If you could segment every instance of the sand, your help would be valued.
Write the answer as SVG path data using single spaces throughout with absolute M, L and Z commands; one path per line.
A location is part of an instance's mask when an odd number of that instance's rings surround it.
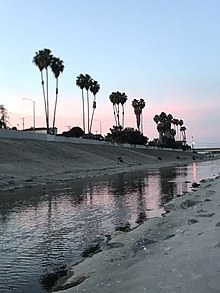
M 215 293 L 220 292 L 220 270 L 219 263 L 220 241 L 220 178 L 208 181 L 202 183 L 198 190 L 176 199 L 167 205 L 167 210 L 172 211 L 162 218 L 150 219 L 140 226 L 131 232 L 115 234 L 109 244 L 103 245 L 102 251 L 96 254 L 77 265 L 69 268 L 69 277 L 65 277 L 59 281 L 58 288 L 70 288 L 59 292 L 71 293 L 80 292 L 118 293 L 120 292 L 137 293 L 142 292 L 155 293 L 159 292 L 186 293 Z M 76 282 L 82 282 L 76 286 Z

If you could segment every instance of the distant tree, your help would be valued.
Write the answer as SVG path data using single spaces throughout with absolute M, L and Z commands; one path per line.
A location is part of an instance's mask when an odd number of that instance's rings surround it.
M 132 105 L 134 109 L 134 112 L 136 117 L 137 129 L 142 132 L 143 132 L 143 128 L 142 121 L 143 121 L 142 116 L 142 110 L 143 110 L 145 106 L 145 102 L 142 98 L 139 100 L 135 99 L 132 101 Z
M 39 51 L 35 53 L 35 55 L 33 59 L 33 63 L 37 66 L 40 71 L 41 75 L 41 80 L 43 93 L 45 110 L 46 124 L 47 129 L 47 133 L 49 133 L 49 103 L 48 84 L 48 68 L 51 64 L 52 58 L 51 50 L 49 49 L 42 49 L 44 50 L 39 50 Z M 43 72 L 44 68 L 46 71 L 46 95 L 45 92 L 45 88 L 44 83 Z
M 157 129 L 159 133 L 159 142 L 161 145 L 165 145 L 169 144 L 170 145 L 173 140 L 174 142 L 174 136 L 173 138 L 174 131 L 172 130 L 171 132 L 171 125 L 173 118 L 174 117 L 170 114 L 167 115 L 165 112 L 161 112 L 161 114 L 159 115 L 155 115 L 153 119 L 157 125 Z
M 92 80 L 90 75 L 89 74 L 85 74 L 84 78 L 85 88 L 87 92 L 87 126 L 88 132 L 89 134 L 90 126 L 89 128 L 90 124 L 90 112 L 89 108 L 90 110 L 89 95 L 89 91 L 91 83 L 91 79 Z
M 99 83 L 95 80 L 92 79 L 90 83 L 90 90 L 92 93 L 94 97 L 93 102 L 93 109 L 92 113 L 90 127 L 89 132 L 90 134 L 92 130 L 92 126 L 94 117 L 94 112 L 96 108 L 96 95 L 100 89 L 100 87 Z
M 62 133 L 62 136 L 70 137 L 74 137 L 79 138 L 83 136 L 84 132 L 80 127 L 77 126 L 72 128 L 68 131 L 66 131 Z
M 57 106 L 58 92 L 58 79 L 60 75 L 60 73 L 62 73 L 64 69 L 63 61 L 59 58 L 55 57 L 52 57 L 51 64 L 50 63 L 51 69 L 52 71 L 56 80 L 56 89 L 55 104 L 54 108 L 53 125 L 53 136 L 54 134 L 55 126 L 56 110 Z
M 109 98 L 113 106 L 113 112 L 115 120 L 116 126 L 116 127 L 120 127 L 124 128 L 124 105 L 127 100 L 127 95 L 124 93 L 122 93 L 118 91 L 116 92 L 112 92 Z M 122 111 L 122 121 L 120 121 L 120 104 L 122 108 L 121 113 Z
M 0 128 L 5 128 L 5 129 L 7 128 L 8 118 L 8 113 L 4 105 L 0 104 Z
M 133 128 L 128 128 L 122 129 L 122 126 L 113 126 L 113 128 L 110 128 L 110 131 L 105 138 L 108 141 L 119 143 L 139 144 L 143 145 L 147 143 L 148 142 L 148 138 L 145 136 L 139 131 Z
M 83 130 L 85 134 L 85 108 L 84 95 L 85 81 L 83 73 L 82 75 L 81 73 L 78 77 L 77 75 L 76 84 L 79 88 L 80 86 L 80 88 L 82 92 L 82 106 L 83 122 Z

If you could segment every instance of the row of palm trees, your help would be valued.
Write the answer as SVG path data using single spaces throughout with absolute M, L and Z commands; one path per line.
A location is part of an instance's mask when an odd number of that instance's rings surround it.
M 57 109 L 58 93 L 58 79 L 60 75 L 64 70 L 64 66 L 63 61 L 59 58 L 53 56 L 50 49 L 44 49 L 36 52 L 32 62 L 38 67 L 39 71 L 40 70 L 43 95 L 45 112 L 46 123 L 47 133 L 50 133 L 49 110 L 49 95 L 48 72 L 50 68 L 56 80 L 55 102 L 54 106 L 53 121 L 53 135 L 55 131 L 56 109 Z M 84 133 L 91 133 L 93 121 L 94 121 L 94 114 L 96 107 L 96 96 L 100 89 L 100 84 L 95 80 L 88 74 L 80 74 L 76 79 L 76 85 L 81 89 L 82 93 L 82 119 L 83 129 Z M 112 103 L 113 107 L 113 112 L 116 126 L 124 128 L 124 106 L 127 100 L 127 95 L 124 93 L 118 91 L 116 92 L 112 92 L 109 98 Z M 143 133 L 143 126 L 142 111 L 145 106 L 145 103 L 143 99 L 139 100 L 135 99 L 131 102 L 136 116 L 137 125 L 137 129 Z M 86 118 L 85 103 L 84 90 L 86 90 L 87 95 L 87 130 L 86 127 Z M 89 92 L 93 93 L 92 112 L 90 114 L 90 103 Z
M 159 115 L 155 115 L 153 119 L 154 119 L 154 121 L 157 125 L 157 129 L 159 133 L 159 140 L 161 144 L 163 140 L 163 137 L 170 138 L 174 138 L 174 137 L 177 133 L 177 140 L 181 141 L 186 142 L 186 133 L 185 135 L 186 128 L 187 127 L 183 126 L 184 122 L 182 119 L 178 119 L 173 117 L 172 114 L 166 114 L 165 112 L 161 112 Z M 174 128 L 171 128 L 172 123 L 174 126 Z M 179 134 L 180 131 L 180 136 Z M 181 138 L 182 135 L 182 140 Z
M 56 80 L 55 101 L 54 107 L 53 122 L 53 135 L 55 131 L 55 122 L 57 105 L 58 95 L 58 79 L 60 75 L 63 71 L 64 70 L 64 66 L 63 62 L 60 58 L 56 57 L 53 56 L 51 50 L 49 49 L 44 49 L 37 52 L 36 52 L 34 57 L 33 59 L 33 63 L 37 66 L 40 71 L 41 75 L 41 80 L 43 93 L 44 103 L 46 122 L 47 133 L 49 133 L 50 124 L 49 123 L 49 94 L 48 73 L 48 69 L 50 68 Z M 46 73 L 46 84 L 45 86 L 44 77 L 44 70 Z
M 56 80 L 55 100 L 53 118 L 53 133 L 54 135 L 58 93 L 58 79 L 64 68 L 63 61 L 59 58 L 53 56 L 50 49 L 43 49 L 36 52 L 33 61 L 40 71 L 44 102 L 47 132 L 49 134 L 49 100 L 48 69 L 50 68 Z M 91 133 L 94 118 L 94 114 L 96 107 L 96 96 L 100 89 L 100 84 L 88 74 L 80 74 L 76 79 L 76 85 L 82 90 L 82 102 L 83 130 L 86 134 L 86 122 L 85 105 L 84 90 L 86 90 L 87 96 L 87 133 Z M 166 115 L 165 111 L 160 113 L 162 114 L 153 116 L 156 123 L 159 134 L 159 140 L 162 141 L 162 137 L 174 137 L 177 133 L 177 137 L 181 140 L 181 134 L 184 141 L 186 139 L 185 134 L 185 128 L 183 120 L 174 118 L 171 114 Z M 116 91 L 118 92 L 112 92 L 109 97 L 113 107 L 113 111 L 115 122 L 115 126 L 124 129 L 124 118 L 125 116 L 124 107 L 127 100 L 127 95 L 123 92 Z M 132 104 L 136 118 L 137 129 L 143 133 L 143 117 L 142 112 L 145 106 L 145 101 L 141 97 L 140 100 L 134 98 Z M 93 93 L 92 113 L 90 118 L 90 103 L 89 92 Z M 44 70 L 46 74 L 46 85 L 44 81 Z M 171 129 L 171 124 L 174 124 L 174 129 Z M 180 138 L 179 135 L 179 130 L 180 132 Z
M 96 94 L 99 92 L 100 88 L 100 84 L 95 80 L 88 74 L 80 74 L 76 79 L 76 85 L 81 89 L 82 93 L 82 108 L 83 114 L 82 112 L 83 118 L 83 130 L 85 134 L 86 132 L 86 125 L 85 121 L 86 119 L 85 110 L 84 93 L 84 89 L 86 90 L 87 94 L 87 129 L 88 133 L 91 133 L 92 126 L 94 118 L 94 114 L 96 107 Z M 90 107 L 89 90 L 93 95 L 92 111 L 91 120 L 90 117 Z

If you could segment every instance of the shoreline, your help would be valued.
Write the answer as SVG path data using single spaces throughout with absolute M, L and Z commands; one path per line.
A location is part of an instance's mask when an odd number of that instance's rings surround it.
M 220 214 L 219 210 L 220 202 L 220 177 L 218 176 L 214 179 L 202 180 L 198 189 L 177 198 L 165 205 L 167 213 L 164 217 L 154 218 L 148 220 L 130 232 L 116 232 L 112 234 L 112 239 L 101 247 L 102 251 L 69 268 L 67 277 L 62 277 L 52 291 L 69 293 L 82 292 L 98 292 L 103 293 L 126 292 L 133 293 L 146 291 L 150 293 L 161 292 L 183 293 L 192 292 L 198 293 L 213 292 L 219 292 L 220 285 L 218 257 L 220 244 Z

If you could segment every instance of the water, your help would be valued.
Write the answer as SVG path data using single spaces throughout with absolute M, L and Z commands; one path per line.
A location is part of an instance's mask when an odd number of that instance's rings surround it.
M 37 293 L 46 292 L 39 281 L 41 275 L 63 265 L 75 262 L 81 259 L 80 254 L 88 245 L 104 240 L 104 234 L 114 232 L 117 226 L 122 226 L 129 222 L 133 228 L 140 219 L 159 216 L 164 212 L 163 204 L 180 195 L 190 190 L 191 183 L 205 178 L 216 177 L 220 171 L 220 160 L 207 162 L 195 163 L 185 166 L 164 168 L 147 172 L 126 173 L 95 179 L 77 180 L 63 184 L 50 185 L 46 187 L 28 188 L 11 192 L 0 192 L 0 261 L 1 265 L 0 278 L 0 292 L 9 293 L 13 292 L 18 293 Z

